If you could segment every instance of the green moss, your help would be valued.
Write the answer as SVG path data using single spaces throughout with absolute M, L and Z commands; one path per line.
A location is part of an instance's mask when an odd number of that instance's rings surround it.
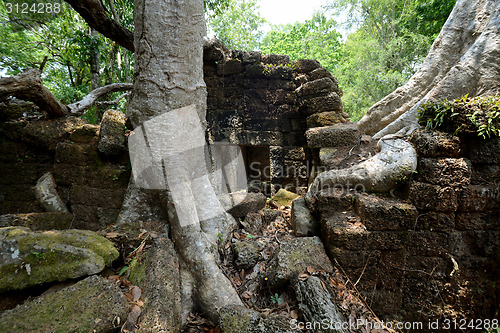
M 0 238 L 4 243 L 3 247 L 10 250 L 12 254 L 7 254 L 3 263 L 0 267 L 0 291 L 20 289 L 46 282 L 59 281 L 97 273 L 113 262 L 119 254 L 110 241 L 103 237 L 91 231 L 81 230 L 34 232 L 27 228 L 17 227 L 0 228 Z
M 8 327 L 8 332 L 25 332 L 35 330 L 39 332 L 55 332 L 59 333 L 74 332 L 98 332 L 109 331 L 113 326 L 112 322 L 115 316 L 121 317 L 123 323 L 129 305 L 117 289 L 111 285 L 105 279 L 93 276 L 58 292 L 46 295 L 34 301 L 25 303 L 13 310 L 5 312 L 0 318 L 0 328 Z
M 145 280 L 146 274 L 146 267 L 144 263 L 137 261 L 139 260 L 134 260 L 130 263 L 129 268 L 130 274 L 128 278 L 128 280 L 134 284 L 135 285 L 141 286 L 143 281 Z
M 288 191 L 284 189 L 280 189 L 269 201 L 274 202 L 281 206 L 291 206 L 292 201 L 298 198 L 299 196 L 298 194 Z
M 500 96 L 490 96 L 470 98 L 467 95 L 453 101 L 443 100 L 436 102 L 432 102 L 424 103 L 419 110 L 419 123 L 429 129 L 439 129 L 446 132 L 456 134 L 467 134 L 476 133 L 483 138 L 500 136 Z

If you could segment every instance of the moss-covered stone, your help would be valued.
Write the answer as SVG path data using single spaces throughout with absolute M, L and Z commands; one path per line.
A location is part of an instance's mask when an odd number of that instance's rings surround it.
M 347 121 L 340 112 L 332 111 L 326 112 L 317 113 L 307 117 L 307 128 L 321 127 L 328 126 L 340 123 L 344 123 Z
M 130 264 L 129 267 L 130 276 L 127 279 L 135 285 L 142 286 L 144 280 L 146 276 L 146 266 L 144 263 L 137 260 L 133 260 Z
M 269 200 L 281 206 L 291 206 L 292 201 L 299 197 L 299 195 L 295 193 L 288 191 L 284 189 L 281 189 Z
M 240 306 L 227 306 L 220 310 L 220 328 L 222 333 L 278 333 L 293 332 L 288 323 L 280 317 L 271 315 L 267 316 L 263 315 L 256 311 Z
M 334 269 L 323 247 L 321 240 L 317 237 L 305 237 L 303 238 L 296 238 L 283 241 L 276 252 L 268 269 L 268 279 L 269 283 L 272 288 L 277 288 L 281 287 L 285 284 L 292 278 L 311 267 L 315 270 L 320 270 L 328 272 Z
M 105 279 L 97 276 L 92 276 L 77 283 L 54 293 L 44 295 L 31 301 L 25 303 L 12 310 L 5 311 L 0 317 L 0 327 L 2 332 L 18 333 L 25 332 L 52 332 L 56 333 L 77 332 L 85 333 L 90 332 L 109 332 L 121 323 L 125 322 L 129 307 L 127 300 L 117 287 Z
M 91 231 L 83 230 L 50 231 L 42 232 L 36 232 L 24 227 L 7 227 L 0 229 L 0 291 L 21 289 L 47 282 L 60 281 L 98 273 L 108 266 L 120 255 L 111 242 L 105 238 Z
M 257 262 L 259 258 L 259 253 L 264 248 L 262 244 L 255 240 L 245 240 L 241 241 L 237 241 L 234 245 L 235 259 L 235 263 L 237 268 L 249 269 L 253 267 Z

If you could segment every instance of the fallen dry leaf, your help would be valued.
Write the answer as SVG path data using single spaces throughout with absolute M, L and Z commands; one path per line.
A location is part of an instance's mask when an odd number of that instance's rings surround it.
M 117 232 L 110 232 L 106 234 L 106 238 L 115 238 L 121 235 Z
M 296 310 L 292 310 L 290 313 L 290 317 L 293 319 L 298 319 L 298 312 Z

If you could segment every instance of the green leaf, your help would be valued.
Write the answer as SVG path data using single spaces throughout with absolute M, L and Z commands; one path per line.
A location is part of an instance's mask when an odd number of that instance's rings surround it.
M 119 275 L 120 276 L 124 275 L 128 270 L 129 268 L 129 266 L 125 266 L 120 270 Z

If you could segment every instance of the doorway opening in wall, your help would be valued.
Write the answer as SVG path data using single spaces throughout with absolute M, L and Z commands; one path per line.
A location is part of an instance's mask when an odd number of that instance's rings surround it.
M 245 165 L 250 192 L 261 192 L 266 194 L 271 180 L 270 155 L 270 150 L 269 146 L 240 146 Z

